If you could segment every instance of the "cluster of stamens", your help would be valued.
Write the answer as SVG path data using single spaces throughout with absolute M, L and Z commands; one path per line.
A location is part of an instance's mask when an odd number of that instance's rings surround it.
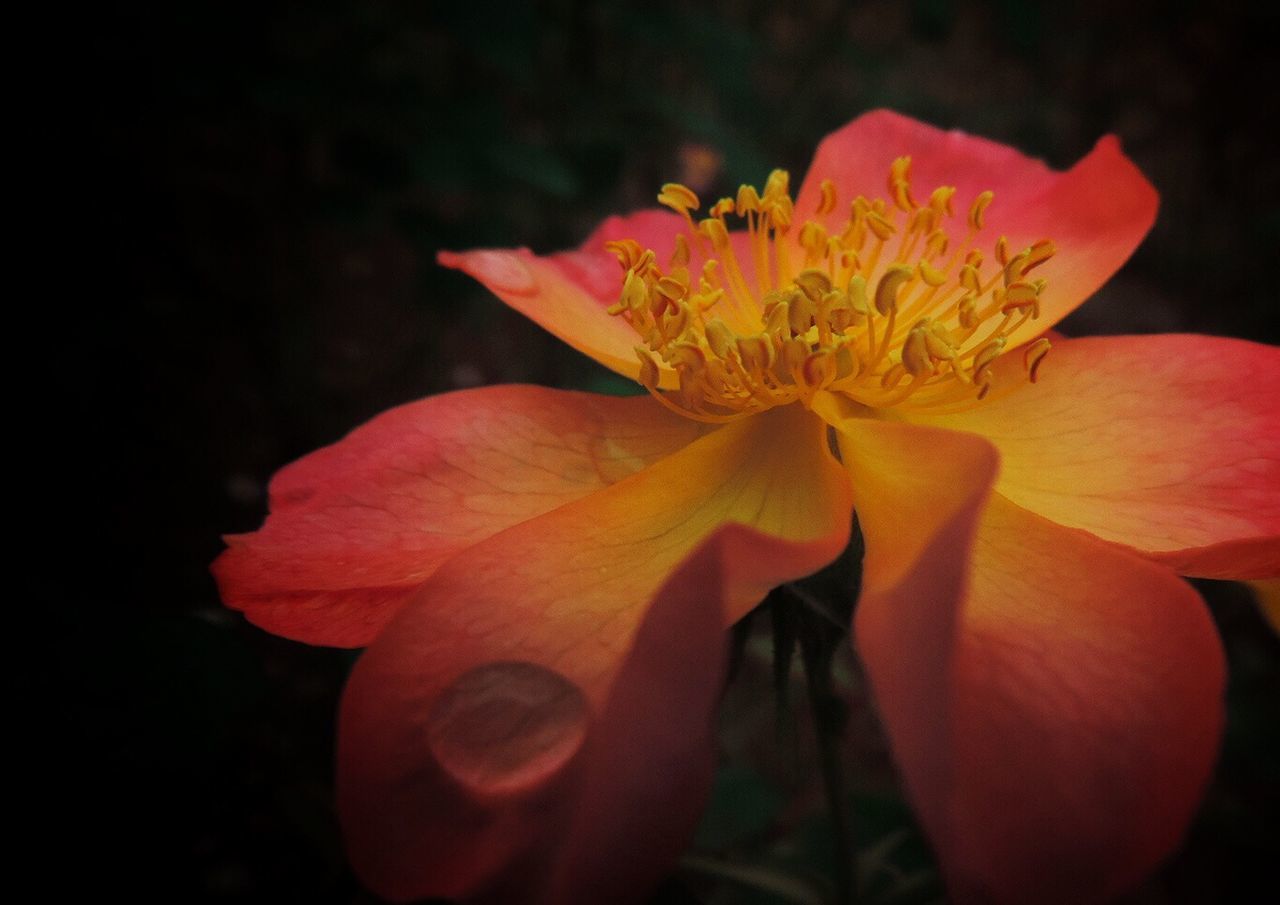
M 792 236 L 794 207 L 785 170 L 772 171 L 762 193 L 743 185 L 735 198 L 721 198 L 698 220 L 699 198 L 684 185 L 666 184 L 657 199 L 684 217 L 687 224 L 664 270 L 654 252 L 629 239 L 607 243 L 626 271 L 621 297 L 608 311 L 627 320 L 639 336 L 640 381 L 662 404 L 692 419 L 720 423 L 796 401 L 809 405 L 820 390 L 839 392 L 872 409 L 923 407 L 938 413 L 960 410 L 988 397 L 994 385 L 993 363 L 1005 350 L 1011 335 L 1037 316 L 1045 282 L 1029 275 L 1054 254 L 1054 243 L 1044 239 L 1012 254 L 1005 236 L 995 241 L 993 262 L 973 245 L 994 195 L 984 191 L 971 203 L 964 240 L 955 244 L 941 224 L 953 216 L 954 187 L 937 187 L 923 205 L 917 202 L 910 187 L 910 157 L 901 157 L 890 166 L 888 200 L 854 197 L 847 220 L 833 233 L 822 224 L 840 203 L 833 183 L 823 180 L 815 219 L 806 220 Z M 1026 375 L 1033 383 L 1050 341 L 1042 338 L 1023 348 Z M 678 375 L 679 388 L 670 394 L 659 391 L 660 367 L 654 356 Z M 745 221 L 746 231 L 731 234 L 726 219 L 731 214 Z

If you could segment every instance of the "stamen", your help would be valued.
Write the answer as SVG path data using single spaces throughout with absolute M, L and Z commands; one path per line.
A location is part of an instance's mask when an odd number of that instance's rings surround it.
M 1015 251 L 1003 235 L 993 244 L 994 264 L 973 243 L 985 227 L 995 194 L 982 191 L 969 205 L 962 241 L 954 244 L 945 224 L 955 216 L 955 187 L 939 186 L 919 205 L 912 187 L 910 157 L 893 160 L 887 178 L 888 198 L 853 198 L 843 224 L 828 223 L 840 200 L 834 182 L 823 180 L 813 218 L 793 228 L 794 207 L 786 170 L 773 170 L 761 192 L 748 185 L 712 204 L 704 219 L 694 220 L 700 203 L 692 189 L 674 182 L 664 185 L 657 199 L 687 222 L 664 269 L 654 253 L 629 238 L 605 243 L 624 269 L 623 287 L 609 313 L 627 321 L 643 344 L 636 347 L 640 383 L 668 409 L 697 420 L 719 425 L 794 401 L 809 406 L 820 389 L 842 393 L 870 408 L 907 408 L 940 412 L 960 411 L 990 397 L 996 375 L 992 366 L 1024 325 L 1038 316 L 1046 281 L 1028 275 L 1054 256 L 1054 242 L 1044 239 Z M 742 219 L 754 275 L 751 286 L 735 252 L 727 217 Z M 1027 380 L 1034 383 L 1051 343 L 1043 338 L 1026 345 L 1022 354 Z M 678 391 L 659 391 L 663 369 L 676 372 Z M 896 235 L 895 247 L 881 266 L 882 251 Z M 798 273 L 793 271 L 792 254 L 804 262 Z

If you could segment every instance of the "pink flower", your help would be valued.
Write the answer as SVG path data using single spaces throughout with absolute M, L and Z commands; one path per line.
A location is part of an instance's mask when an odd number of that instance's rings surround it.
M 351 860 L 371 888 L 395 900 L 429 896 L 555 903 L 640 899 L 683 849 L 705 800 L 714 755 L 710 723 L 722 677 L 723 631 L 777 585 L 820 569 L 846 546 L 853 509 L 867 541 L 855 639 L 908 791 L 958 902 L 1098 902 L 1134 884 L 1178 844 L 1212 768 L 1222 722 L 1223 655 L 1203 602 L 1176 573 L 1243 580 L 1280 577 L 1280 351 L 1248 342 L 1191 335 L 1068 339 L 1045 332 L 1090 295 L 1125 261 L 1155 219 L 1156 193 L 1110 137 L 1064 174 L 988 141 L 875 111 L 826 138 L 793 204 L 784 172 L 697 217 L 698 201 L 684 186 L 666 186 L 660 198 L 671 209 L 610 218 L 577 250 L 539 258 L 523 248 L 440 255 L 574 347 L 646 386 L 651 397 L 620 399 L 510 385 L 446 394 L 394 409 L 276 475 L 270 517 L 257 533 L 233 537 L 215 567 L 225 601 L 266 629 L 310 643 L 367 646 L 341 704 L 338 798 Z

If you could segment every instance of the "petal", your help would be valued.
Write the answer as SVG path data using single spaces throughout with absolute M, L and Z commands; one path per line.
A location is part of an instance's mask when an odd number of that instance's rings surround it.
M 986 213 L 986 227 L 975 242 L 988 256 L 999 235 L 1007 235 L 1012 251 L 1048 237 L 1057 244 L 1057 254 L 1034 272 L 1048 281 L 1035 331 L 1044 331 L 1088 298 L 1127 260 L 1153 223 L 1158 203 L 1156 191 L 1123 153 L 1115 136 L 1104 137 L 1087 156 L 1066 172 L 1059 172 L 1004 145 L 954 130 L 946 131 L 883 109 L 860 117 L 821 141 L 797 199 L 796 223 L 812 217 L 820 198 L 820 182 L 829 178 L 837 186 L 839 202 L 825 225 L 832 229 L 847 213 L 849 200 L 860 194 L 870 198 L 885 197 L 890 164 L 896 157 L 910 155 L 913 191 L 922 201 L 936 186 L 956 186 L 954 234 L 964 236 L 963 220 L 973 199 L 984 190 L 993 190 L 996 198 Z M 1022 342 L 1035 335 L 1029 324 Z
M 579 749 L 590 742 L 612 683 L 647 605 L 690 552 L 725 524 L 742 523 L 762 533 L 758 543 L 725 542 L 725 567 L 692 571 L 709 588 L 723 575 L 718 597 L 726 620 L 737 619 L 779 582 L 810 573 L 834 558 L 848 541 L 850 504 L 846 476 L 825 448 L 823 424 L 796 405 L 721 428 L 651 467 L 604 490 L 507 530 L 465 551 L 439 569 L 358 663 L 343 700 L 339 747 L 339 802 L 352 862 L 373 889 L 388 897 L 469 896 L 515 871 L 535 841 L 556 829 L 541 818 L 565 793 Z M 493 700 L 488 688 L 519 699 L 515 705 Z
M 914 720 L 918 708 L 940 707 L 952 692 L 945 664 L 949 661 L 969 571 L 968 550 L 997 469 L 996 452 L 979 437 L 938 429 L 852 417 L 843 398 L 827 395 L 814 408 L 840 431 L 840 450 L 851 480 L 856 511 L 865 544 L 861 595 L 855 613 L 859 652 L 873 684 L 878 705 L 901 769 L 917 802 L 940 800 L 946 794 L 946 775 L 935 767 L 935 759 L 948 743 L 945 724 Z M 940 665 L 921 669 L 919 663 Z
M 620 903 L 641 899 L 665 876 L 691 839 L 707 800 L 716 761 L 714 715 L 723 687 L 725 659 L 725 616 L 719 605 L 728 592 L 729 578 L 770 560 L 777 543 L 749 529 L 734 527 L 720 530 L 681 565 L 654 599 L 583 752 L 583 773 L 571 807 L 572 819 L 547 859 L 553 867 L 542 900 L 548 905 Z
M 1167 570 L 1077 531 L 1061 528 L 993 494 L 975 525 L 984 462 L 990 453 L 978 439 L 909 425 L 868 422 L 843 428 L 842 443 L 866 540 L 865 589 L 856 614 L 856 640 L 911 798 L 938 852 L 952 896 L 957 902 L 1083 904 L 1105 900 L 1135 883 L 1178 844 L 1211 770 L 1222 722 L 1223 658 L 1208 612 L 1194 592 Z M 914 567 L 903 573 L 894 524 L 911 536 L 928 535 Z M 919 505 L 922 487 L 937 486 L 937 511 Z M 957 484 L 969 479 L 969 505 L 956 506 Z
M 609 485 L 685 446 L 703 432 L 699 425 L 666 412 L 647 398 L 624 399 L 519 386 L 503 386 L 440 395 L 387 411 L 341 440 L 284 468 L 271 480 L 271 514 L 258 532 L 227 537 L 229 548 L 212 566 L 225 602 L 268 631 L 311 643 L 354 647 L 368 644 L 392 615 L 445 559 L 486 537 Z
M 664 265 L 674 248 L 676 234 L 685 229 L 685 221 L 674 213 L 648 209 L 625 217 L 616 216 L 606 219 L 578 249 L 540 257 L 525 249 L 481 249 L 463 252 L 439 252 L 439 264 L 463 271 L 478 280 L 498 297 L 572 347 L 628 378 L 637 379 L 639 366 L 634 350 L 642 340 L 622 318 L 609 315 L 606 309 L 620 298 L 623 274 L 617 259 L 603 247 L 606 241 L 631 237 L 655 251 Z M 675 371 L 663 370 L 661 384 L 669 389 L 679 386 Z
M 1274 410 L 1280 394 L 1280 349 L 1239 340 L 1183 335 L 1062 339 L 1045 358 L 1036 384 L 1026 386 L 1019 355 L 998 359 L 997 384 L 1024 384 L 1016 391 L 957 415 L 922 419 L 933 424 L 972 431 L 988 438 L 1001 452 L 1002 467 L 997 490 L 1015 503 L 1056 522 L 1156 555 L 1181 572 L 1209 577 L 1254 578 L 1280 575 L 1280 421 Z
M 1222 650 L 1206 607 L 1192 589 L 1165 569 L 1044 520 L 996 497 L 982 519 L 974 549 L 973 582 L 953 667 L 951 717 L 956 774 L 950 804 L 950 830 L 941 830 L 938 847 L 950 850 L 959 881 L 984 900 L 988 891 L 1004 901 L 1100 902 L 1135 884 L 1179 845 L 1212 771 L 1222 727 L 1225 672 Z

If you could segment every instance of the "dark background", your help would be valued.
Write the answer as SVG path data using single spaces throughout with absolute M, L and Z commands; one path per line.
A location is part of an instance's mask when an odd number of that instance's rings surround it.
M 544 2 L 534 4 L 402 2 L 191 3 L 168 8 L 131 6 L 67 15 L 76 90 L 55 111 L 66 203 L 49 201 L 57 228 L 40 232 L 57 257 L 41 337 L 13 336 L 14 344 L 39 343 L 39 366 L 17 391 L 35 419 L 36 480 L 17 479 L 36 504 L 23 528 L 41 556 L 17 565 L 21 608 L 34 607 L 40 622 L 14 689 L 37 770 L 13 781 L 35 807 L 23 830 L 37 857 L 23 866 L 57 890 L 174 901 L 369 902 L 345 867 L 330 805 L 333 708 L 352 655 L 271 638 L 221 608 L 207 569 L 225 532 L 252 530 L 264 516 L 264 484 L 274 470 L 392 404 L 467 385 L 515 381 L 615 391 L 620 383 L 433 260 L 437 249 L 525 244 L 542 253 L 576 244 L 607 213 L 650 205 L 661 182 L 696 177 L 697 160 L 718 157 L 705 198 L 787 166 L 797 186 L 818 139 L 864 110 L 881 106 L 1002 140 L 1065 168 L 1114 131 L 1163 196 L 1158 225 L 1127 268 L 1064 327 L 1068 333 L 1190 330 L 1277 342 L 1275 255 L 1280 246 L 1273 4 L 918 0 L 851 4 Z M 1184 850 L 1129 903 L 1247 902 L 1245 880 L 1271 872 L 1280 818 L 1277 724 L 1280 647 L 1237 585 L 1204 584 L 1233 660 L 1229 726 L 1218 776 Z M 672 881 L 666 901 L 698 901 L 707 887 Z

